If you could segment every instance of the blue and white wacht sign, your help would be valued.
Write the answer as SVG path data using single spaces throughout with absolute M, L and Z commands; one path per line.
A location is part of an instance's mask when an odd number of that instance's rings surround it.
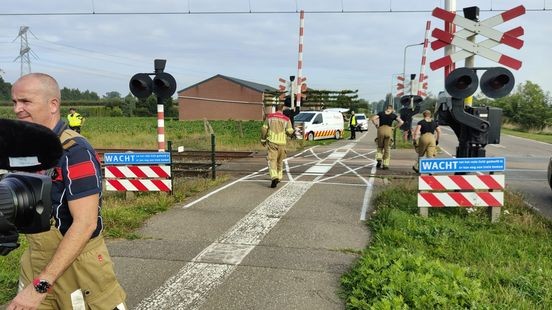
M 505 157 L 479 157 L 477 158 L 443 158 L 421 159 L 419 165 L 419 173 L 443 173 L 466 172 L 480 172 L 503 171 L 505 170 Z
M 127 152 L 123 153 L 104 153 L 104 164 L 109 165 L 128 165 L 151 164 L 170 164 L 171 160 L 169 152 L 142 152 L 138 153 Z

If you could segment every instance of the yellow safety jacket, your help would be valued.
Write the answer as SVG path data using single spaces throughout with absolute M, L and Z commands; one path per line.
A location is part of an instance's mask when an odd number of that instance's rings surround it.
M 350 119 L 350 126 L 356 126 L 357 124 L 356 116 L 354 115 L 352 115 Z
M 293 134 L 294 130 L 288 117 L 284 115 L 281 111 L 277 111 L 268 115 L 261 129 L 261 142 L 266 142 L 267 140 L 272 143 L 280 145 L 285 145 L 287 141 L 286 136 L 287 135 L 289 136 Z
M 78 113 L 76 112 L 72 114 L 68 114 L 67 117 L 69 124 L 70 127 L 82 126 L 82 121 L 83 117 Z

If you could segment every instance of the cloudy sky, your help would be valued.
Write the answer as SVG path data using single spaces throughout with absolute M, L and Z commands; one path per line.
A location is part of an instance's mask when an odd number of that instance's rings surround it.
M 155 0 L 59 0 L 52 6 L 53 1 L 19 0 L 0 2 L 0 73 L 6 81 L 13 83 L 21 74 L 21 63 L 18 58 L 22 42 L 18 35 L 21 26 L 30 27 L 27 36 L 32 72 L 46 72 L 56 77 L 62 87 L 94 91 L 101 96 L 110 91 L 117 91 L 124 95 L 129 94 L 128 82 L 133 73 L 153 71 L 153 59 L 167 59 L 166 71 L 176 78 L 179 90 L 215 75 L 220 74 L 278 87 L 278 79 L 297 74 L 299 31 L 299 10 L 305 10 L 304 31 L 303 72 L 309 87 L 317 89 L 358 89 L 360 97 L 370 101 L 382 100 L 387 92 L 394 91 L 395 75 L 402 72 L 404 60 L 407 74 L 421 72 L 422 45 L 407 48 L 404 59 L 405 46 L 423 42 L 426 22 L 431 20 L 431 29 L 443 27 L 443 22 L 430 14 L 435 7 L 444 7 L 444 0 Z M 525 29 L 524 46 L 519 50 L 502 45 L 494 49 L 508 56 L 521 60 L 523 64 L 520 70 L 513 70 L 517 84 L 529 80 L 540 85 L 546 91 L 552 91 L 552 79 L 549 72 L 552 68 L 552 0 L 484 0 L 480 1 L 456 0 L 457 9 L 477 5 L 481 10 L 480 19 L 485 19 L 522 4 L 528 9 L 526 14 L 495 27 L 501 32 L 520 26 Z M 430 91 L 435 94 L 444 88 L 444 74 L 442 69 L 432 71 L 427 65 L 426 72 L 429 76 Z M 427 52 L 428 63 L 443 56 L 443 50 L 433 51 L 429 48 Z M 475 60 L 476 66 L 496 66 L 478 55 Z M 478 36 L 476 41 L 484 40 Z

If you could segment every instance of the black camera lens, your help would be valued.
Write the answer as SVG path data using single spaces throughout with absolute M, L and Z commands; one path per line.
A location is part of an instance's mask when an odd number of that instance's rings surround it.
M 5 176 L 0 182 L 0 234 L 7 231 L 13 230 L 13 224 L 21 233 L 35 233 L 49 230 L 49 219 L 51 215 L 51 200 L 50 196 L 51 186 L 51 177 L 44 175 L 25 173 L 13 173 Z

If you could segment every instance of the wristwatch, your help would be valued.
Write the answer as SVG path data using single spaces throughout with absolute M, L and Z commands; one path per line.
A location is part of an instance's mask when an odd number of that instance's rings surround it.
M 36 291 L 39 293 L 43 294 L 49 292 L 52 286 L 48 281 L 41 279 L 36 278 L 36 279 L 33 280 L 33 285 Z

